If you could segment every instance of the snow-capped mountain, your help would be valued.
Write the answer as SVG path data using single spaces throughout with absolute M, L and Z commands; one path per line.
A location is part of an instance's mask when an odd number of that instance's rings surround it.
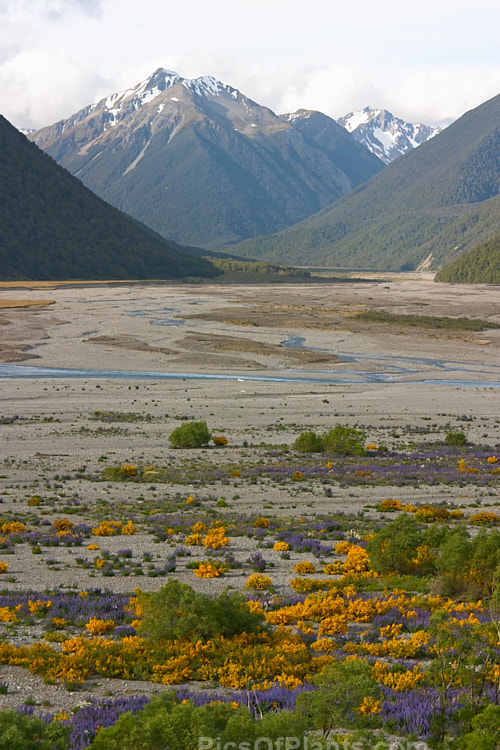
M 420 123 L 414 124 L 406 122 L 386 110 L 366 107 L 360 111 L 350 113 L 338 119 L 337 122 L 353 135 L 356 140 L 365 146 L 387 164 L 396 158 L 406 153 L 441 132 L 441 128 L 434 128 Z
M 329 149 L 292 122 L 288 122 L 235 89 L 210 76 L 188 79 L 173 71 L 160 68 L 136 86 L 109 96 L 84 108 L 69 118 L 31 134 L 30 138 L 98 195 L 170 239 L 188 245 L 220 246 L 252 236 L 277 231 L 317 211 L 341 197 L 382 168 L 383 164 L 344 131 L 356 157 L 355 164 L 345 158 L 346 149 Z

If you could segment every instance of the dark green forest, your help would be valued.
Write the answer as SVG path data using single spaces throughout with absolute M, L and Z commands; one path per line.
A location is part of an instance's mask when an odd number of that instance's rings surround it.
M 18 131 L 4 118 L 0 116 L 0 156 L 1 164 L 0 201 L 2 208 L 2 220 L 0 226 L 0 276 L 1 280 L 126 279 L 176 279 L 188 277 L 213 277 L 219 273 L 209 261 L 187 254 L 180 245 L 165 240 L 131 218 L 105 203 Z
M 435 280 L 440 282 L 463 283 L 481 283 L 500 284 L 500 235 L 468 251 L 444 268 L 436 275 Z

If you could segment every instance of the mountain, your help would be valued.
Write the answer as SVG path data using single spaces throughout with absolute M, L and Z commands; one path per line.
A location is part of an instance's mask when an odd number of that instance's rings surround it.
M 387 164 L 396 158 L 410 151 L 441 132 L 440 128 L 433 128 L 428 125 L 407 123 L 386 110 L 366 107 L 360 111 L 350 113 L 338 119 L 337 122 L 353 135 L 356 140 L 365 146 Z
M 464 115 L 430 140 L 388 165 L 377 175 L 331 206 L 280 233 L 247 241 L 232 248 L 232 252 L 243 256 L 295 265 L 404 270 L 420 268 L 439 269 L 465 251 L 500 234 L 500 94 Z
M 190 276 L 214 277 L 218 273 L 211 263 L 186 253 L 186 249 L 166 240 L 101 200 L 9 123 L 4 117 L 0 116 L 0 162 L 2 178 L 0 182 L 0 204 L 2 208 L 0 227 L 0 266 L 2 280 L 31 279 L 145 279 L 156 278 L 175 279 Z
M 354 186 L 359 185 L 371 176 L 382 170 L 383 166 L 382 160 L 354 138 L 340 125 L 332 118 L 318 111 L 301 109 L 293 113 L 281 115 L 281 119 L 298 129 L 309 143 L 320 150 L 349 176 Z
M 251 236 L 277 231 L 310 215 L 344 195 L 384 166 L 352 142 L 351 149 L 356 158 L 352 169 L 342 152 L 338 165 L 334 153 L 302 134 L 301 130 L 232 88 L 209 76 L 186 80 L 173 71 L 158 69 L 153 75 L 131 89 L 108 97 L 83 109 L 68 119 L 37 131 L 29 137 L 101 197 L 143 222 L 161 234 L 183 243 L 219 247 Z
M 435 281 L 457 283 L 477 283 L 500 284 L 500 235 L 487 242 L 471 249 L 441 270 L 435 277 Z

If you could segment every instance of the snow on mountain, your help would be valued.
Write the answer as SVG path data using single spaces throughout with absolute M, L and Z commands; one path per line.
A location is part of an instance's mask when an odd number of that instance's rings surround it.
M 420 123 L 414 124 L 406 122 L 386 110 L 366 107 L 360 111 L 349 113 L 336 121 L 352 134 L 357 141 L 363 144 L 387 164 L 402 155 L 428 140 L 440 132 L 440 128 L 434 128 Z

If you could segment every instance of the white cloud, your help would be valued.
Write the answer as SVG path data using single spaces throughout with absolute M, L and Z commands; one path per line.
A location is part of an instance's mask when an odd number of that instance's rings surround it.
M 33 48 L 19 53 L 9 61 L 0 67 L 0 89 L 2 93 L 2 111 L 6 118 L 18 127 L 38 128 L 69 116 L 86 104 L 92 102 L 97 88 L 102 85 L 102 79 L 93 71 L 74 60 L 63 50 L 49 50 L 42 48 Z
M 473 7 L 468 0 L 421 0 L 419 7 L 401 5 L 396 13 L 385 13 L 370 0 L 340 5 L 329 0 L 309 0 L 306 8 L 301 0 L 254 0 L 250 5 L 218 0 L 208 7 L 206 0 L 186 0 L 180 5 L 159 0 L 113 0 L 0 0 L 0 25 L 5 38 L 0 47 L 0 109 L 17 127 L 40 127 L 67 116 L 100 97 L 130 87 L 162 65 L 190 78 L 210 73 L 279 113 L 304 108 L 319 109 L 335 118 L 366 105 L 386 108 L 408 120 L 432 123 L 456 117 L 500 91 L 500 67 L 497 34 L 500 11 L 498 0 L 476 0 Z

